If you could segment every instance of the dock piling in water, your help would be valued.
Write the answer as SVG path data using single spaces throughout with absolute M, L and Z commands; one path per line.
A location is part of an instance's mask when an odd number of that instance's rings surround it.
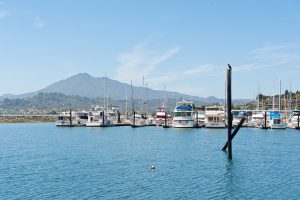
M 231 86 L 231 72 L 232 68 L 231 68 L 230 64 L 228 64 L 227 71 L 227 106 L 227 134 L 228 152 L 228 158 L 231 159 L 232 159 L 232 144 L 231 140 L 232 122 L 232 109 L 231 105 L 232 103 Z
M 70 110 L 70 127 L 72 127 L 72 110 Z
M 238 132 L 240 128 L 243 124 L 246 119 L 245 115 L 241 120 L 236 128 L 233 133 L 231 133 L 232 129 L 232 122 L 233 118 L 232 113 L 232 104 L 231 85 L 231 75 L 232 69 L 230 65 L 231 64 L 228 64 L 227 71 L 226 87 L 227 107 L 227 141 L 222 150 L 226 150 L 227 147 L 228 149 L 228 157 L 231 161 L 232 157 L 232 140 L 234 137 Z
M 135 127 L 135 111 L 133 111 L 133 124 Z
M 300 121 L 299 117 L 300 115 L 300 111 L 298 111 L 297 114 L 297 127 L 294 129 L 298 129 L 299 131 L 300 127 L 299 124 L 300 126 Z
M 246 119 L 246 117 L 243 117 L 237 126 L 234 130 L 232 134 L 231 135 L 231 141 L 233 139 L 239 130 L 242 126 Z M 222 149 L 223 150 L 225 151 L 228 146 L 228 140 Z
M 120 123 L 121 123 L 120 114 L 119 110 L 117 113 L 118 117 L 118 118 L 117 122 Z
M 104 118 L 105 120 L 104 115 L 104 111 L 102 111 L 102 125 L 104 128 Z
M 264 125 L 263 129 L 267 129 L 268 128 L 267 125 L 267 112 L 265 110 L 264 115 Z
M 198 114 L 198 110 L 196 113 L 196 125 L 198 129 L 199 127 L 199 123 Z
M 170 128 L 170 127 L 167 123 L 167 112 L 165 110 L 165 122 L 163 126 L 163 128 Z
M 167 126 L 167 112 L 165 110 L 165 126 Z

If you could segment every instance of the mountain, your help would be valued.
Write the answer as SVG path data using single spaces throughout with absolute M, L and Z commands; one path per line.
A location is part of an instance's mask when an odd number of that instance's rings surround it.
M 43 89 L 34 92 L 18 95 L 13 95 L 9 94 L 1 97 L 2 98 L 11 98 L 9 99 L 18 98 L 30 98 L 40 93 L 59 93 L 67 95 L 78 95 L 84 97 L 95 98 L 104 96 L 104 91 L 105 77 L 93 77 L 86 73 L 81 73 L 62 80 L 54 83 Z M 128 98 L 131 98 L 131 86 L 128 84 L 119 82 L 119 81 L 106 78 L 106 84 L 107 96 L 113 99 L 120 100 L 124 100 L 126 97 L 126 90 L 127 92 Z M 160 90 L 145 89 L 147 88 L 133 86 L 133 95 L 134 99 L 140 99 L 144 98 L 153 99 L 162 99 L 164 96 L 164 91 Z M 195 100 L 201 100 L 202 98 L 197 97 L 179 93 L 166 91 L 165 94 L 168 98 L 178 99 L 181 98 Z
M 104 84 L 106 84 L 107 96 L 112 99 L 117 100 L 125 100 L 127 90 L 127 96 L 130 100 L 132 95 L 131 92 L 132 90 L 130 84 L 129 84 L 103 77 L 93 77 L 86 73 L 81 73 L 70 77 L 64 80 L 59 81 L 52 84 L 47 87 L 34 92 L 27 93 L 19 95 L 13 95 L 9 94 L 0 97 L 0 99 L 9 98 L 9 99 L 24 98 L 31 98 L 40 93 L 60 93 L 65 95 L 78 96 L 92 98 L 96 98 L 98 97 L 103 98 L 104 94 Z M 196 96 L 192 96 L 176 92 L 157 90 L 152 90 L 154 89 L 133 86 L 133 99 L 142 99 L 147 97 L 148 100 L 159 99 L 163 99 L 165 95 L 169 99 L 187 99 L 196 101 L 204 103 L 223 103 L 224 100 L 213 97 L 202 98 Z
M 106 85 L 107 96 L 113 99 L 122 100 L 126 98 L 126 90 L 127 92 L 128 98 L 131 98 L 131 86 L 128 84 L 119 82 L 119 81 L 107 78 L 105 83 L 105 77 L 93 77 L 86 73 L 81 73 L 64 80 L 60 81 L 53 84 L 43 89 L 38 91 L 39 92 L 47 93 L 54 92 L 61 93 L 67 95 L 77 95 L 91 98 L 100 97 L 104 97 L 104 85 Z M 160 99 L 164 97 L 164 91 L 154 90 L 147 88 L 133 86 L 133 95 L 134 99 L 140 99 L 144 98 L 153 99 Z M 174 92 L 166 92 L 166 95 L 171 98 L 181 98 L 196 99 L 199 97 L 191 96 Z

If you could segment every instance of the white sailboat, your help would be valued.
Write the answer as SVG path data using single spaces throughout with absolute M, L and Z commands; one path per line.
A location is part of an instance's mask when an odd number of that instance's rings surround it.
M 103 107 L 99 106 L 91 107 L 93 108 L 89 111 L 88 120 L 86 124 L 87 127 L 95 127 L 108 126 L 112 124 L 108 116 L 108 98 L 106 88 L 106 83 L 107 77 L 106 79 L 106 74 L 105 72 L 104 83 L 104 88 L 103 103 Z

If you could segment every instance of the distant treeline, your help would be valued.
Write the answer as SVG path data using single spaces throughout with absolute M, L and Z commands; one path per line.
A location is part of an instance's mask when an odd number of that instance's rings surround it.
M 79 96 L 72 96 L 66 95 L 59 93 L 40 93 L 32 98 L 14 99 L 9 99 L 7 98 L 1 101 L 0 102 L 0 109 L 7 110 L 45 110 L 49 111 L 58 112 L 61 110 L 66 110 L 70 109 L 75 110 L 89 110 L 93 106 L 97 105 L 102 106 L 104 105 L 104 98 L 91 98 Z M 133 106 L 136 111 L 140 111 L 155 112 L 156 108 L 161 107 L 163 103 L 164 99 L 145 100 L 139 99 L 135 99 L 132 103 L 132 99 L 128 99 L 127 103 L 127 107 L 128 111 L 132 111 Z M 111 105 L 118 106 L 123 113 L 126 108 L 126 100 L 115 100 L 108 98 L 105 103 L 109 106 Z M 176 102 L 180 99 L 166 99 L 167 108 L 171 111 L 175 108 Z M 200 105 L 204 104 L 201 102 L 195 102 L 196 104 Z
M 279 108 L 279 95 L 270 96 L 261 94 L 258 94 L 256 97 L 256 102 L 250 102 L 247 104 L 246 105 L 247 108 L 252 109 L 256 109 L 259 107 L 259 109 L 272 109 L 274 106 L 274 109 L 278 110 Z M 300 91 L 292 92 L 285 90 L 280 96 L 280 109 L 288 109 L 286 110 L 293 109 L 300 109 Z M 259 105 L 258 104 L 259 101 Z

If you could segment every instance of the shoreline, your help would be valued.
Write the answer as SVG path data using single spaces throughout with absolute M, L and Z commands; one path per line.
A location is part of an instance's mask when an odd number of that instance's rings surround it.
M 0 124 L 3 123 L 44 123 L 51 122 L 55 122 L 55 120 L 16 120 L 8 119 L 6 120 L 0 120 Z

